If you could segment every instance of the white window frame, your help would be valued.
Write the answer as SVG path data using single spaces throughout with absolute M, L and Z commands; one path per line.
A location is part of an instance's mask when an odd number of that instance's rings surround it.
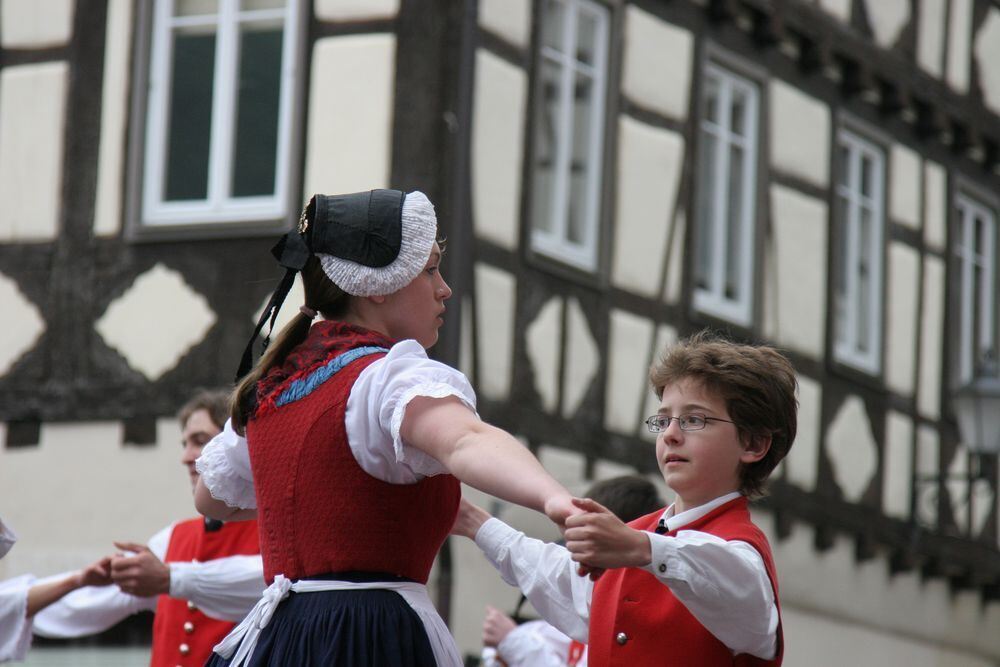
M 219 0 L 218 15 L 174 17 L 174 0 L 157 0 L 154 4 L 148 102 L 145 131 L 144 173 L 142 187 L 141 224 L 147 228 L 209 223 L 234 223 L 278 220 L 287 215 L 292 136 L 292 110 L 298 67 L 295 56 L 299 30 L 298 11 L 299 0 L 287 0 L 284 8 L 238 11 L 238 0 Z M 228 194 L 233 164 L 232 156 L 239 63 L 238 55 L 240 20 L 276 18 L 283 20 L 281 79 L 275 172 L 275 189 L 273 195 L 250 197 L 234 197 Z M 168 140 L 167 131 L 170 91 L 173 30 L 179 27 L 215 26 L 216 39 L 207 198 L 194 201 L 163 201 Z
M 833 351 L 835 360 L 858 370 L 872 374 L 880 373 L 882 358 L 884 262 L 886 162 L 884 150 L 874 143 L 847 129 L 841 129 L 838 134 L 838 147 L 847 150 L 847 164 L 842 166 L 848 182 L 835 184 L 839 227 L 835 232 L 844 235 L 846 251 L 842 257 L 837 257 L 837 268 L 846 284 L 843 300 L 845 309 L 835 311 L 835 316 L 844 320 L 835 322 Z M 866 246 L 872 248 L 866 312 L 862 312 L 862 288 L 860 277 L 862 250 Z M 862 160 L 870 160 L 874 180 L 870 198 L 862 194 Z M 868 238 L 862 238 L 861 214 L 864 209 L 872 215 Z M 868 351 L 861 348 L 861 326 L 870 342 Z M 835 303 L 839 303 L 839 294 L 834 294 Z
M 559 120 L 556 137 L 552 208 L 548 213 L 553 230 L 540 229 L 532 218 L 531 231 L 531 246 L 533 250 L 586 271 L 595 271 L 598 259 L 597 251 L 601 198 L 610 9 L 592 0 L 552 0 L 565 7 L 562 40 L 565 52 L 541 44 L 539 60 L 554 62 L 560 69 Z M 574 86 L 577 75 L 587 76 L 593 80 L 588 155 L 593 156 L 588 165 L 583 240 L 579 244 L 568 238 L 569 217 L 570 175 L 572 155 Z M 594 66 L 579 61 L 573 56 L 577 41 L 578 15 L 581 11 L 596 19 Z M 532 162 L 531 175 L 533 179 L 535 167 Z M 543 69 L 540 61 L 538 70 Z
M 978 373 L 975 345 L 978 341 L 982 347 L 997 349 L 997 282 L 996 278 L 997 248 L 997 216 L 989 205 L 967 193 L 961 192 L 956 194 L 957 222 L 959 229 L 953 249 L 957 260 L 957 275 L 959 295 L 958 338 L 958 386 L 966 384 L 974 380 Z M 986 248 L 978 248 L 975 224 L 978 219 L 986 223 Z M 977 266 L 982 268 L 984 276 L 983 288 L 977 295 L 974 283 L 974 273 Z M 975 327 L 979 327 L 978 337 L 974 336 Z
M 730 146 L 740 146 L 745 152 L 744 168 L 741 175 L 743 190 L 742 215 L 739 221 L 738 246 L 742 261 L 736 298 L 727 298 L 725 294 L 727 252 L 728 186 L 723 193 L 717 188 L 707 223 L 711 225 L 713 244 L 710 250 L 711 263 L 708 288 L 695 287 L 693 293 L 693 306 L 697 310 L 746 327 L 752 325 L 754 301 L 755 239 L 760 103 L 760 86 L 756 82 L 713 63 L 706 63 L 704 76 L 714 78 L 719 82 L 720 114 L 719 123 L 710 121 L 702 99 L 699 134 L 712 134 L 716 140 L 713 180 L 728 184 Z M 749 136 L 741 137 L 733 132 L 731 124 L 732 93 L 739 91 L 747 96 L 747 112 L 746 125 Z M 698 183 L 696 187 L 703 188 L 706 183 Z

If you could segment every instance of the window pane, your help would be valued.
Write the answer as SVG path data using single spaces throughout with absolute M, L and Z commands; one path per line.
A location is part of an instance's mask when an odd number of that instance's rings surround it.
M 567 237 L 571 243 L 582 244 L 586 241 L 588 192 L 587 183 L 590 170 L 594 168 L 591 142 L 593 82 L 588 76 L 577 76 L 576 81 L 573 117 L 573 140 L 570 170 L 570 194 L 568 202 L 568 221 Z
M 193 32 L 178 31 L 174 37 L 168 134 L 169 140 L 164 191 L 166 200 L 197 200 L 207 198 L 209 151 L 210 144 L 216 38 L 214 34 L 197 34 Z
M 870 322 L 869 317 L 872 301 L 874 248 L 872 243 L 873 221 L 872 211 L 865 207 L 859 209 L 860 229 L 858 264 L 856 268 L 858 276 L 858 281 L 856 329 L 856 347 L 859 352 L 866 353 L 870 348 L 871 342 L 868 335 Z
M 836 237 L 837 265 L 835 273 L 835 287 L 834 302 L 836 332 L 837 340 L 842 341 L 847 341 L 851 338 L 848 329 L 848 275 L 852 270 L 848 239 L 849 201 L 844 195 L 838 197 Z
M 719 110 L 720 98 L 720 88 L 718 79 L 711 75 L 705 78 L 703 97 L 704 95 L 705 117 L 713 123 L 718 123 L 720 116 Z
M 591 65 L 595 63 L 596 57 L 598 26 L 598 17 L 588 12 L 578 10 L 578 26 L 576 59 L 580 62 Z
M 281 78 L 282 26 L 264 26 L 254 24 L 243 28 L 240 43 L 239 85 L 237 95 L 237 118 L 235 135 L 232 191 L 233 197 L 274 194 L 275 181 Z
M 268 9 L 281 8 L 285 7 L 286 3 L 284 0 L 241 0 L 241 9 L 245 11 L 249 10 Z
M 563 51 L 563 34 L 566 10 L 562 2 L 555 0 L 546 0 L 543 7 L 542 32 L 542 45 L 549 46 L 559 51 Z
M 745 150 L 731 145 L 728 181 L 726 240 L 726 276 L 723 294 L 727 299 L 737 300 L 739 295 L 743 256 L 742 240 L 743 236 L 741 232 L 743 211 L 744 190 Z
M 743 138 L 746 138 L 747 128 L 748 102 L 746 93 L 738 89 L 734 88 L 732 97 L 731 108 L 731 131 L 736 135 Z
M 210 15 L 218 13 L 219 0 L 177 0 L 175 4 L 175 16 L 187 16 Z
M 695 279 L 698 288 L 711 289 L 712 261 L 712 251 L 714 244 L 713 208 L 720 184 L 716 183 L 714 178 L 718 139 L 711 132 L 703 131 L 701 135 L 701 145 L 699 159 L 699 169 L 696 216 L 697 224 L 697 260 L 695 268 Z
M 554 232 L 553 209 L 556 160 L 558 147 L 559 109 L 559 67 L 547 58 L 541 60 L 538 106 L 535 114 L 533 174 L 533 224 L 535 228 L 549 232 Z
M 862 153 L 859 155 L 861 170 L 861 180 L 860 184 L 861 190 L 861 194 L 866 197 L 871 197 L 874 191 L 874 177 L 875 179 L 874 166 L 871 157 Z

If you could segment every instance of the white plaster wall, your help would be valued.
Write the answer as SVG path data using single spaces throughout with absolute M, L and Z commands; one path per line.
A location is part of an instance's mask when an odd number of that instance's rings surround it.
M 913 457 L 913 440 L 914 426 L 912 418 L 894 410 L 889 410 L 887 415 L 886 436 L 884 451 L 882 509 L 887 516 L 906 520 L 910 515 L 910 503 L 912 482 L 911 473 Z
M 656 335 L 651 362 L 651 366 L 657 364 L 664 355 L 668 348 L 676 343 L 678 339 L 678 334 L 675 327 L 664 324 L 657 327 Z M 648 381 L 650 368 L 644 376 L 645 381 L 644 406 L 640 420 L 657 413 L 660 406 L 660 402 Z M 655 443 L 658 434 L 651 433 L 644 424 L 639 424 L 638 436 L 650 443 Z
M 521 198 L 523 135 L 527 79 L 525 72 L 480 48 L 476 56 L 475 90 L 472 137 L 472 187 L 474 222 L 477 235 L 509 250 L 517 247 L 519 213 Z
M 626 10 L 622 81 L 622 92 L 632 101 L 644 108 L 678 120 L 683 120 L 688 116 L 690 83 L 694 42 L 693 35 L 687 30 L 663 21 L 633 5 L 627 5 Z
M 888 257 L 888 269 L 886 339 L 886 382 L 892 390 L 910 397 L 914 393 L 916 371 L 917 315 L 920 296 L 919 278 L 920 258 L 919 252 L 904 243 L 892 241 L 889 246 Z
M 72 25 L 75 9 L 75 0 L 2 0 L 0 16 L 0 46 L 5 49 L 30 49 L 60 46 L 68 43 L 72 35 Z
M 662 295 L 665 302 L 675 304 L 680 300 L 683 281 L 685 235 L 687 227 L 685 211 L 679 207 L 672 223 L 673 238 L 669 243 L 667 262 L 666 278 Z
M 399 5 L 399 0 L 315 0 L 315 12 L 316 18 L 322 21 L 347 21 L 392 18 L 398 13 Z
M 480 26 L 500 37 L 511 44 L 520 48 L 526 48 L 529 44 L 530 38 L 531 4 L 528 0 L 480 0 L 478 12 L 478 21 Z
M 819 0 L 820 6 L 826 11 L 842 21 L 846 22 L 850 20 L 851 10 L 851 0 Z
M 827 206 L 824 202 L 780 185 L 772 185 L 770 190 L 773 228 L 773 237 L 770 241 L 777 250 L 768 271 L 775 273 L 775 303 L 768 305 L 777 312 L 775 337 L 778 343 L 817 358 L 823 358 L 826 311 L 825 303 L 826 287 Z
M 805 490 L 813 490 L 816 486 L 821 437 L 821 411 L 822 385 L 811 378 L 798 374 L 799 391 L 798 395 L 799 405 L 797 419 L 797 434 L 792 447 L 783 463 L 787 481 Z
M 473 315 L 474 310 L 473 301 L 468 295 L 462 298 L 461 307 L 461 325 L 459 359 L 459 369 L 471 380 L 474 376 Z
M 884 553 L 860 563 L 855 560 L 855 544 L 850 538 L 838 535 L 831 550 L 817 553 L 813 544 L 813 528 L 800 523 L 794 523 L 790 537 L 780 541 L 775 538 L 772 516 L 754 511 L 753 519 L 769 536 L 778 571 L 785 628 L 786 650 L 785 664 L 804 667 L 838 665 L 877 665 L 978 666 L 995 665 L 1000 656 L 1000 603 L 981 607 L 977 591 L 952 594 L 945 580 L 923 579 L 918 571 L 890 574 L 888 559 Z M 800 625 L 799 615 L 807 613 L 827 619 L 830 626 L 821 632 Z M 838 634 L 849 627 L 866 630 L 864 642 L 855 635 Z
M 947 172 L 941 165 L 926 160 L 924 172 L 925 179 L 924 186 L 924 201 L 925 219 L 924 240 L 931 249 L 941 251 L 945 250 L 947 210 Z
M 0 241 L 42 241 L 54 239 L 58 231 L 62 192 L 62 178 L 68 66 L 64 61 L 6 67 L 0 73 L 0 203 Z
M 45 330 L 46 324 L 37 306 L 24 295 L 15 281 L 0 273 L 0 309 L 4 314 L 4 325 L 0 327 L 0 377 L 6 374 L 22 356 L 34 346 Z
M 948 43 L 946 81 L 952 88 L 961 93 L 967 92 L 969 86 L 970 54 L 972 31 L 972 0 L 951 0 L 948 28 Z
M 944 29 L 946 22 L 947 0 L 922 0 L 918 5 L 917 62 L 923 69 L 934 76 L 938 77 L 942 76 L 942 60 L 944 49 Z
M 770 81 L 770 130 L 771 164 L 776 169 L 805 180 L 820 187 L 826 187 L 829 182 L 829 150 L 831 119 L 829 107 L 824 103 L 806 94 L 800 90 L 776 78 Z
M 843 492 L 846 499 L 853 502 L 859 501 L 871 482 L 877 470 L 879 457 L 878 447 L 872 432 L 872 426 L 863 402 L 859 397 L 851 395 L 847 397 L 828 429 L 825 442 L 835 479 Z
M 534 385 L 541 398 L 543 410 L 553 412 L 557 409 L 558 393 L 558 379 L 561 343 L 563 302 L 560 297 L 552 297 L 542 308 L 536 317 L 527 327 L 525 335 L 528 356 L 531 362 L 534 373 Z
M 122 295 L 110 303 L 94 326 L 106 344 L 121 353 L 130 366 L 152 382 L 174 367 L 187 352 L 201 341 L 214 324 L 217 318 L 204 296 L 192 289 L 181 274 L 157 263 L 153 268 L 139 276 Z
M 865 0 L 868 18 L 877 43 L 884 48 L 889 48 L 893 46 L 903 27 L 908 23 L 910 16 L 910 0 Z
M 582 307 L 576 298 L 571 297 L 567 301 L 566 323 L 567 333 L 566 353 L 563 369 L 563 396 L 562 413 L 564 417 L 569 418 L 576 413 L 597 373 L 600 363 L 600 352 L 592 334 Z
M 931 419 L 938 419 L 940 410 L 939 406 L 942 378 L 942 356 L 941 352 L 944 320 L 945 267 L 942 260 L 932 256 L 925 256 L 924 263 L 920 350 L 917 401 L 918 410 L 925 416 Z
M 510 394 L 516 290 L 516 279 L 510 274 L 502 270 L 480 262 L 475 265 L 477 356 L 478 365 L 477 380 L 477 391 L 485 397 L 493 399 L 506 399 Z
M 605 425 L 607 429 L 628 434 L 636 433 L 639 429 L 637 409 L 644 404 L 649 358 L 648 354 L 653 342 L 654 329 L 652 321 L 621 310 L 613 309 L 609 317 L 610 322 L 607 383 L 605 405 Z
M 891 148 L 890 155 L 890 218 L 912 229 L 919 229 L 920 225 L 921 183 L 921 160 L 919 154 L 902 144 L 894 143 Z
M 107 9 L 105 55 L 102 92 L 101 123 L 95 210 L 93 227 L 95 235 L 104 237 L 117 235 L 121 226 L 121 205 L 123 197 L 123 178 L 127 121 L 129 68 L 131 57 L 132 3 L 128 0 L 110 0 Z
M 0 449 L 0 499 L 4 520 L 17 527 L 19 543 L 0 563 L 0 579 L 24 573 L 44 575 L 77 568 L 113 551 L 112 540 L 146 542 L 154 533 L 174 521 L 196 515 L 186 469 L 180 463 L 180 430 L 174 418 L 158 420 L 156 446 L 122 446 L 122 426 L 115 422 L 42 424 L 39 447 Z
M 667 236 L 675 204 L 684 155 L 684 140 L 679 134 L 622 116 L 619 121 L 619 147 L 614 254 L 612 261 L 612 282 L 623 289 L 650 297 L 656 297 L 661 289 Z
M 985 105 L 995 113 L 1000 115 L 1000 9 L 991 6 L 975 38 L 974 53 L 979 69 L 979 81 L 983 94 Z
M 307 133 L 305 140 L 304 199 L 315 193 L 352 192 L 388 187 L 391 162 L 396 40 L 392 34 L 368 34 L 325 38 L 316 42 L 312 56 Z

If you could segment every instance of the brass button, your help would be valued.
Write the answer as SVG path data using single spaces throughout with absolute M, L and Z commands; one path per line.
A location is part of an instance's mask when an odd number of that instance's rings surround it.
M 629 639 L 626 633 L 620 631 L 616 636 L 616 642 L 620 645 L 625 645 Z
M 192 634 L 194 630 L 194 625 L 192 622 L 188 621 L 184 623 L 183 628 L 186 634 Z
M 668 567 L 664 564 L 666 563 L 661 563 L 658 567 L 658 571 L 661 573 L 665 573 Z
M 179 645 L 179 650 L 181 654 L 181 655 L 185 656 L 189 655 L 190 651 L 190 648 L 188 644 L 184 643 L 183 643 Z

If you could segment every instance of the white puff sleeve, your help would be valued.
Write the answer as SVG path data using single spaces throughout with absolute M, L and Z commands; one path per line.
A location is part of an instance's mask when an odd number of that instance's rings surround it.
M 423 347 L 414 340 L 406 340 L 394 345 L 386 356 L 374 362 L 364 369 L 353 385 L 346 407 L 345 420 L 349 444 L 361 468 L 378 479 L 394 484 L 412 484 L 426 477 L 448 472 L 440 462 L 422 451 L 406 444 L 400 436 L 400 430 L 407 406 L 416 397 L 442 398 L 456 396 L 474 413 L 476 408 L 476 397 L 469 381 L 462 373 L 442 363 L 428 358 Z
M 201 455 L 196 462 L 196 467 L 206 487 L 214 498 L 222 501 L 231 507 L 246 509 L 256 509 L 257 505 L 248 449 L 246 439 L 235 432 L 232 427 L 231 420 L 227 420 L 222 432 L 213 438 L 203 449 Z

